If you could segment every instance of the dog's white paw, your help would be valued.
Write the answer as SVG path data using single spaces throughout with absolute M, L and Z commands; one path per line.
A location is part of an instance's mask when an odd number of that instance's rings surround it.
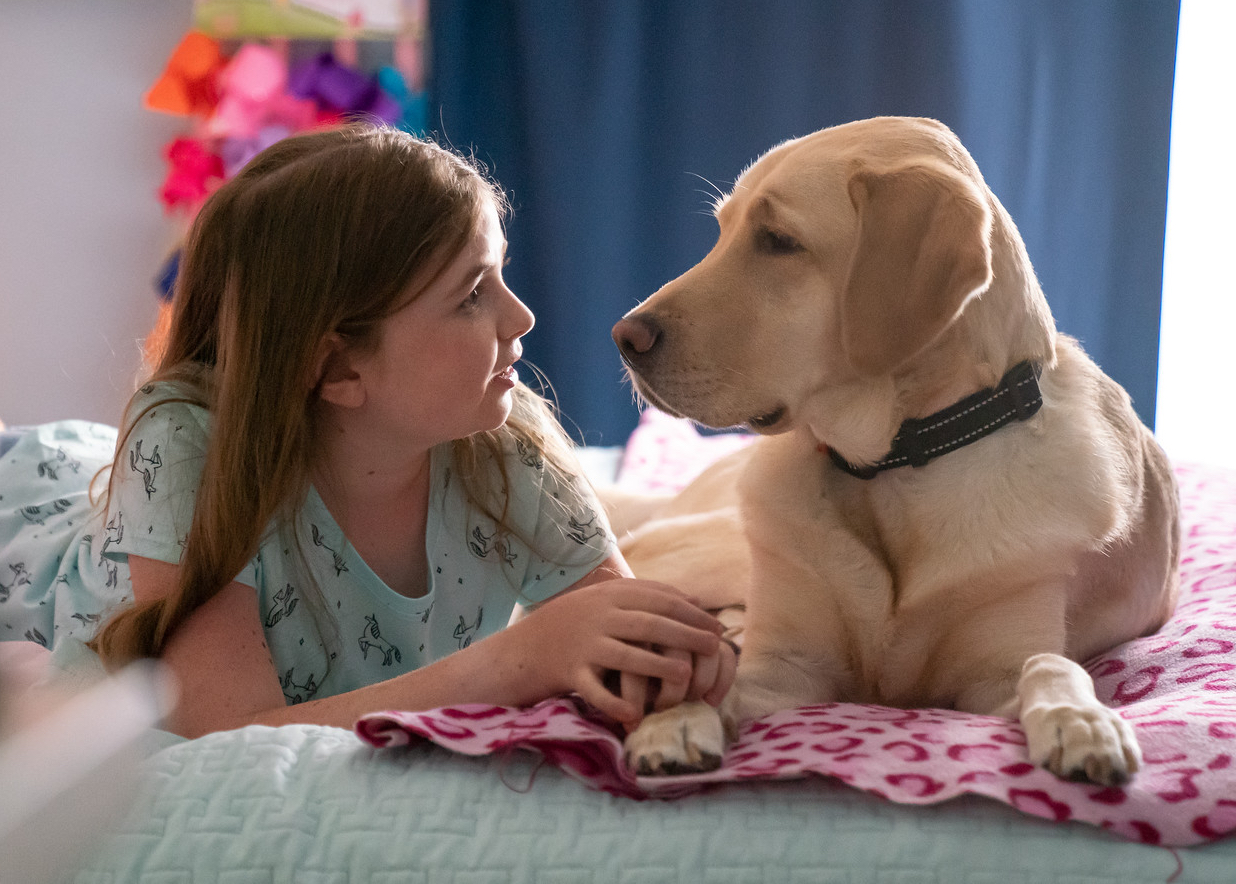
M 1126 784 L 1141 767 L 1141 753 L 1131 726 L 1114 711 L 1102 705 L 1040 704 L 1023 711 L 1021 719 L 1027 738 L 1029 756 L 1032 762 L 1065 779 L 1085 780 L 1102 785 L 1113 786 Z
M 725 729 L 717 709 L 704 702 L 688 702 L 645 717 L 639 726 L 626 737 L 624 745 L 626 762 L 629 768 L 639 775 L 667 775 L 705 772 L 720 767 L 726 743 Z

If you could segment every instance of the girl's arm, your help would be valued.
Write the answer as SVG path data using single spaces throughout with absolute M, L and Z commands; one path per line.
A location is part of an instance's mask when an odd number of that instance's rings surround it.
M 351 728 L 363 714 L 386 709 L 421 710 L 473 702 L 522 707 L 558 694 L 574 691 L 620 722 L 637 721 L 643 712 L 639 703 L 612 695 L 601 683 L 607 669 L 678 685 L 692 682 L 693 669 L 689 654 L 703 660 L 721 654 L 720 623 L 672 588 L 648 581 L 612 577 L 627 570 L 619 557 L 613 557 L 565 593 L 541 605 L 513 625 L 425 667 L 361 689 L 288 707 L 265 641 L 255 590 L 233 582 L 194 613 L 169 639 L 161 659 L 178 683 L 181 700 L 164 725 L 187 738 L 253 724 L 311 723 Z M 177 566 L 130 555 L 129 562 L 135 599 L 141 601 L 169 594 L 175 586 Z M 664 648 L 671 654 L 656 653 L 646 647 Z

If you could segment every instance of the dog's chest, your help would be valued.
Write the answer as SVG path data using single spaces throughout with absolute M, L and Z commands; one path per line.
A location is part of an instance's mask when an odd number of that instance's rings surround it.
M 766 593 L 768 608 L 802 610 L 805 615 L 782 626 L 802 633 L 812 655 L 828 661 L 824 668 L 846 674 L 842 699 L 904 705 L 950 705 L 968 674 L 940 677 L 957 650 L 984 640 L 983 625 L 1006 614 L 1016 625 L 1026 618 L 1016 612 L 1026 584 L 1051 579 L 1071 567 L 1069 526 L 1030 530 L 1021 505 L 1031 490 L 997 471 L 976 469 L 972 459 L 979 451 L 958 451 L 922 470 L 891 471 L 868 483 L 840 473 L 822 458 L 809 462 L 785 440 L 763 442 L 743 478 L 742 507 L 753 556 L 752 610 Z M 1004 475 L 999 481 L 976 482 L 975 475 Z
M 840 483 L 820 497 L 828 528 L 820 537 L 830 550 L 820 557 L 819 584 L 830 593 L 838 614 L 840 636 L 826 640 L 848 650 L 841 664 L 852 676 L 847 699 L 901 706 L 951 706 L 975 673 L 955 666 L 957 659 L 990 640 L 985 625 L 1004 608 L 1012 619 L 1020 598 L 1015 575 L 1030 572 L 1025 550 L 1004 530 L 998 504 L 991 492 L 972 486 L 962 500 L 951 494 L 949 507 L 937 506 L 928 482 Z

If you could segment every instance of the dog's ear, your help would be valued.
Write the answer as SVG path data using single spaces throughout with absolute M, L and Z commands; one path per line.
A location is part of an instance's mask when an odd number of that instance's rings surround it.
M 840 328 L 846 355 L 854 369 L 867 376 L 889 372 L 931 343 L 959 314 L 969 298 L 986 288 L 991 280 L 991 212 L 978 188 L 958 173 L 939 164 L 918 164 L 885 171 L 858 168 L 849 180 L 849 194 L 858 216 L 858 233 L 846 286 L 840 298 Z

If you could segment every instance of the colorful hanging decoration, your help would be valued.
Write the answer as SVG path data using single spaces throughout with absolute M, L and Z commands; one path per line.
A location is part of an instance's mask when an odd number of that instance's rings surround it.
M 202 32 L 190 32 L 181 42 L 170 57 L 164 72 L 145 96 L 145 103 L 148 108 L 174 114 L 187 115 L 208 113 L 218 101 L 215 79 L 224 62 L 217 43 Z
M 421 133 L 425 129 L 427 104 L 423 91 L 412 92 L 402 72 L 389 65 L 372 74 L 340 62 L 331 51 L 288 66 L 286 45 L 271 46 L 254 42 L 244 43 L 228 58 L 214 39 L 200 32 L 190 32 L 173 53 L 166 70 L 145 96 L 146 108 L 192 118 L 191 132 L 174 139 L 164 150 L 169 169 L 159 196 L 169 211 L 191 217 L 217 185 L 233 175 L 259 151 L 290 134 L 358 117 L 377 120 Z
M 381 121 L 419 134 L 428 130 L 428 103 L 422 64 L 427 0 L 195 0 L 194 27 L 170 55 L 164 71 L 143 97 L 147 109 L 187 118 L 188 130 L 165 145 L 166 174 L 158 195 L 170 215 L 184 223 L 192 219 L 208 196 L 264 148 L 297 132 L 334 125 L 356 118 Z M 357 40 L 380 40 L 391 45 L 392 64 L 370 73 L 358 67 Z M 160 270 L 155 286 L 162 303 L 159 327 L 165 329 L 180 256 L 176 248 Z M 332 50 L 299 59 L 295 39 L 334 40 Z M 147 358 L 156 356 L 163 336 L 157 329 L 146 342 Z

